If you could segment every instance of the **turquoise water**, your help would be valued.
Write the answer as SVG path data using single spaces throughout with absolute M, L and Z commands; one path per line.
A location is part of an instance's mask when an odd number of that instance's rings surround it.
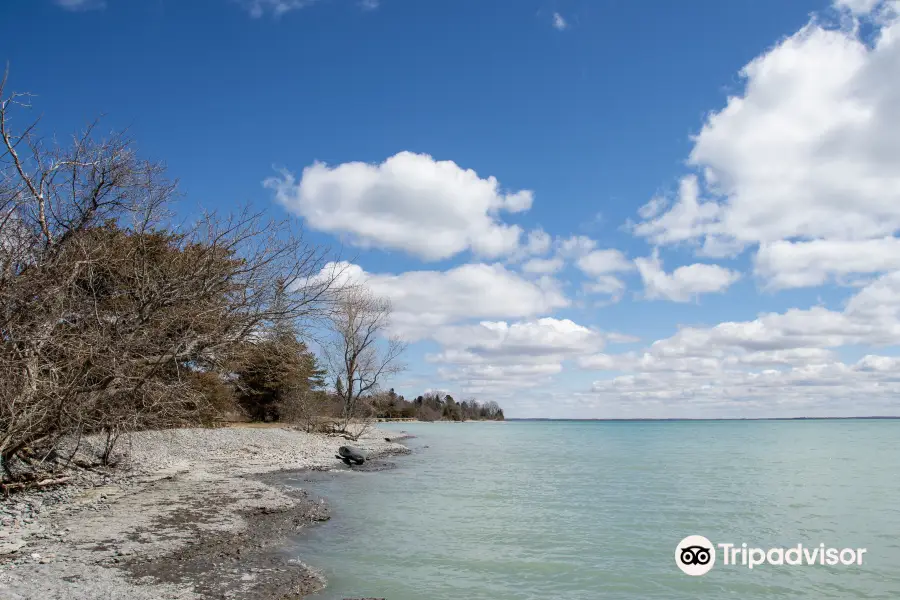
M 303 485 L 332 504 L 332 520 L 298 537 L 287 551 L 325 572 L 330 586 L 316 598 L 323 600 L 363 597 L 409 600 L 666 599 L 875 598 L 900 599 L 900 421 L 723 421 L 715 422 L 530 422 L 443 424 L 390 424 L 420 437 L 408 442 L 415 454 L 395 459 L 399 467 L 388 472 L 353 473 Z M 713 570 L 702 577 L 688 577 L 675 566 L 674 551 L 682 537 L 701 534 L 714 542 L 762 547 L 819 546 L 867 548 L 862 566 L 722 566 L 721 553 Z

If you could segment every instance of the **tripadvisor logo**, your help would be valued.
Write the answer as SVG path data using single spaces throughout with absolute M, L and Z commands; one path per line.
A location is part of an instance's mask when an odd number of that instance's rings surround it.
M 740 544 L 722 543 L 714 545 L 710 540 L 702 536 L 692 535 L 683 539 L 676 547 L 675 556 L 676 565 L 686 574 L 693 576 L 701 576 L 709 572 L 716 563 L 717 549 L 721 552 L 722 564 L 726 566 L 744 566 L 750 569 L 766 564 L 778 566 L 823 565 L 833 566 L 838 565 L 862 565 L 866 548 L 848 548 L 838 549 L 820 544 L 816 546 L 806 546 L 799 544 L 789 547 L 766 548 L 750 547 L 745 543 Z
M 714 546 L 707 538 L 697 535 L 692 535 L 683 539 L 676 548 L 675 557 L 676 564 L 685 573 L 692 576 L 700 576 L 706 574 L 716 563 L 716 551 Z

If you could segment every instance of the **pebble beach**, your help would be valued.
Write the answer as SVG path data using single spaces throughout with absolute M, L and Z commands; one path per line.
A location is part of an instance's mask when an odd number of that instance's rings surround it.
M 343 438 L 302 432 L 289 427 L 232 427 L 215 429 L 183 429 L 135 434 L 123 443 L 116 468 L 71 469 L 64 484 L 0 497 L 0 598 L 11 600 L 71 600 L 93 598 L 133 600 L 231 598 L 301 598 L 322 588 L 326 581 L 319 573 L 296 559 L 286 559 L 277 553 L 278 543 L 304 527 L 329 518 L 327 504 L 301 490 L 280 484 L 279 473 L 309 470 L 323 471 L 348 469 L 334 456 L 339 446 L 352 443 Z M 363 450 L 370 460 L 408 452 L 395 435 L 373 429 L 351 444 Z

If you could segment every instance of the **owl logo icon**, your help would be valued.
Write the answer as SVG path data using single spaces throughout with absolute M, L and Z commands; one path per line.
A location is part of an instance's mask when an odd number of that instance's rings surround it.
M 704 575 L 711 570 L 715 563 L 716 555 L 714 545 L 704 536 L 692 535 L 683 539 L 676 547 L 675 558 L 676 565 L 687 575 L 696 576 Z

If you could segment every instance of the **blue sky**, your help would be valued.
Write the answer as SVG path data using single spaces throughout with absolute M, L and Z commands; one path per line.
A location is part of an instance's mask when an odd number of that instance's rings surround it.
M 691 2 L 416 0 L 7 0 L 0 23 L 0 57 L 10 63 L 12 88 L 34 92 L 44 131 L 63 135 L 102 114 L 104 128 L 128 128 L 144 156 L 164 160 L 180 183 L 183 215 L 205 208 L 227 211 L 248 202 L 303 225 L 310 241 L 343 248 L 349 272 L 394 301 L 394 333 L 410 341 L 407 372 L 389 383 L 408 396 L 433 388 L 502 403 L 509 416 L 614 417 L 850 415 L 896 413 L 900 294 L 900 114 L 900 27 L 896 2 L 875 0 Z

